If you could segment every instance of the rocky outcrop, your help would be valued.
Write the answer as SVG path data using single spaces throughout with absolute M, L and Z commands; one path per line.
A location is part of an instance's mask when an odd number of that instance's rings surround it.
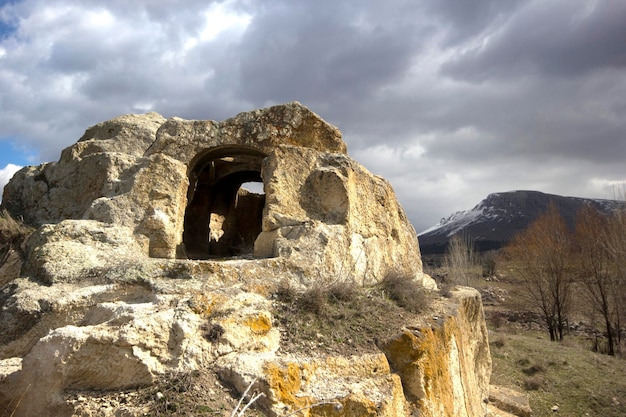
M 477 291 L 467 288 L 461 288 L 453 295 L 459 304 L 448 304 L 443 308 L 445 312 L 443 317 L 436 317 L 432 326 L 404 330 L 400 335 L 385 342 L 382 349 L 387 355 L 391 363 L 403 380 L 406 394 L 408 398 L 419 403 L 421 416 L 465 415 L 469 416 L 484 415 L 486 395 L 491 371 L 491 361 L 488 345 L 488 337 L 480 297 Z
M 226 355 L 218 361 L 220 372 L 242 392 L 248 384 L 254 383 L 256 388 L 267 393 L 265 401 L 270 408 L 291 412 L 308 406 L 312 415 L 383 416 L 409 416 L 413 410 L 419 410 L 419 416 L 478 416 L 486 414 L 491 363 L 483 311 L 478 291 L 467 288 L 454 291 L 449 299 L 438 301 L 435 309 L 441 313 L 441 317 L 425 317 L 415 322 L 409 322 L 396 337 L 380 342 L 381 353 L 357 357 L 303 358 L 269 355 Z
M 298 103 L 289 104 L 241 114 L 224 122 L 165 119 L 155 113 L 125 116 L 91 127 L 76 144 L 64 150 L 58 162 L 23 168 L 4 189 L 3 207 L 32 225 L 57 224 L 65 220 L 91 220 L 132 231 L 127 252 L 140 252 L 149 257 L 170 258 L 204 258 L 248 255 L 257 258 L 281 258 L 290 263 L 292 270 L 298 270 L 302 282 L 342 274 L 354 276 L 361 283 L 379 281 L 392 267 L 422 280 L 421 262 L 415 234 L 387 181 L 370 173 L 346 155 L 346 147 L 338 130 Z M 264 189 L 261 204 L 247 197 L 239 188 L 245 182 L 261 182 Z
M 281 329 L 273 318 L 272 288 L 282 281 L 299 290 L 312 286 L 344 282 L 356 286 L 372 286 L 393 271 L 432 291 L 437 288 L 431 278 L 423 274 L 416 235 L 387 181 L 374 175 L 348 157 L 339 131 L 297 102 L 241 114 L 224 122 L 167 119 L 155 113 L 125 116 L 91 127 L 77 143 L 64 150 L 59 161 L 20 170 L 4 189 L 2 208 L 37 228 L 22 246 L 21 268 L 7 267 L 13 274 L 0 290 L 0 411 L 15 416 L 53 415 L 70 416 L 77 411 L 67 393 L 94 390 L 110 392 L 148 386 L 171 374 L 209 368 L 240 395 L 251 383 L 264 397 L 257 403 L 266 414 L 276 416 L 302 408 L 306 415 L 408 416 L 416 410 L 431 416 L 484 415 L 490 363 L 481 302 L 477 292 L 459 289 L 450 299 L 437 298 L 437 317 L 409 321 L 394 339 L 379 342 L 379 352 L 352 356 L 291 353 L 281 342 Z M 263 194 L 246 189 L 250 182 L 262 184 Z

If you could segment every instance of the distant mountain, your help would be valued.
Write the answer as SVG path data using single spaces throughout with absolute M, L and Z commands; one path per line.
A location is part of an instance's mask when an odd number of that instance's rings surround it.
M 474 242 L 478 251 L 485 251 L 502 247 L 517 233 L 527 228 L 537 217 L 545 212 L 551 202 L 555 203 L 566 223 L 573 228 L 575 221 L 576 214 L 583 205 L 589 204 L 604 212 L 609 213 L 625 204 L 620 201 L 558 196 L 535 191 L 513 191 L 491 194 L 471 210 L 457 212 L 441 220 L 438 224 L 419 234 L 419 241 L 422 254 L 437 254 L 444 253 L 449 239 L 458 232 L 467 233 Z

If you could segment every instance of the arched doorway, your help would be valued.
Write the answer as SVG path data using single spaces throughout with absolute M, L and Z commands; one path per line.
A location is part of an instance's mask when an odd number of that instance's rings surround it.
M 206 259 L 219 257 L 252 256 L 254 249 L 254 242 L 261 231 L 262 214 L 265 203 L 265 195 L 245 188 L 241 184 L 262 183 L 261 172 L 261 164 L 266 155 L 253 148 L 238 146 L 224 146 L 208 150 L 196 156 L 190 165 L 188 199 L 184 222 L 183 241 L 187 258 L 195 259 Z

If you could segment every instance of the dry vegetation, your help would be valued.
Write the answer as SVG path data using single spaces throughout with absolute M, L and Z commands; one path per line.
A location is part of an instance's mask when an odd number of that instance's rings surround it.
M 443 260 L 427 259 L 428 273 L 436 277 L 443 287 L 461 277 L 482 292 L 490 334 L 490 345 L 493 362 L 492 383 L 519 390 L 527 395 L 535 416 L 542 417 L 551 415 L 614 417 L 626 415 L 626 341 L 623 335 L 626 322 L 626 293 L 624 289 L 626 245 L 626 213 L 620 212 L 609 218 L 587 209 L 579 213 L 575 230 L 568 231 L 556 212 L 548 212 L 519 237 L 497 258 L 492 252 L 482 259 L 482 265 L 466 263 L 467 259 L 452 257 L 451 253 L 471 255 L 471 249 L 452 248 Z M 459 273 L 458 268 L 465 268 L 468 274 Z
M 494 276 L 482 278 L 475 274 L 471 283 L 483 293 L 493 364 L 491 383 L 515 389 L 527 395 L 535 417 L 562 416 L 617 417 L 626 416 L 626 345 L 622 345 L 621 353 L 611 356 L 593 351 L 599 346 L 601 352 L 606 353 L 606 338 L 601 331 L 594 331 L 593 321 L 588 317 L 595 312 L 590 308 L 581 287 L 575 287 L 573 303 L 577 308 L 570 323 L 586 323 L 580 329 L 566 330 L 563 342 L 551 342 L 540 315 L 531 311 L 526 300 L 521 296 L 523 289 L 513 280 L 506 278 L 504 272 Z M 488 294 L 504 294 L 504 300 L 490 300 Z M 445 277 L 445 271 L 436 269 L 429 272 Z M 555 405 L 559 407 L 558 414 L 551 410 Z M 498 264 L 501 270 L 506 271 L 504 264 Z M 599 328 L 603 324 L 599 319 Z
M 4 264 L 12 251 L 16 250 L 21 251 L 21 246 L 28 236 L 32 233 L 33 229 L 20 221 L 13 219 L 9 213 L 4 210 L 0 212 L 0 266 Z
M 282 329 L 282 344 L 284 350 L 295 352 L 310 352 L 312 348 L 324 353 L 343 354 L 347 355 L 378 351 L 377 342 L 393 335 L 413 318 L 417 318 L 420 312 L 427 310 L 434 296 L 410 278 L 396 273 L 391 273 L 380 284 L 364 288 L 358 287 L 347 281 L 338 281 L 326 284 L 315 284 L 303 292 L 297 291 L 286 282 L 280 283 L 274 291 L 274 313 L 276 322 Z

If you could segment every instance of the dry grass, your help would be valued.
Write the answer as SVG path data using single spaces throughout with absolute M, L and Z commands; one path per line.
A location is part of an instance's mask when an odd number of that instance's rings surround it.
M 397 272 L 391 272 L 383 279 L 379 285 L 388 296 L 392 300 L 399 306 L 411 312 L 421 312 L 429 306 L 428 294 L 426 290 L 411 277 Z
M 0 265 L 3 265 L 12 250 L 20 250 L 20 246 L 33 231 L 33 228 L 13 218 L 7 211 L 4 210 L 0 212 Z
M 103 391 L 69 391 L 65 393 L 65 398 L 76 405 L 79 397 L 86 397 L 90 399 L 86 406 L 78 402 L 78 415 L 94 415 L 103 409 L 116 409 L 115 415 L 141 415 L 159 417 L 231 417 L 237 406 L 237 394 L 228 387 L 224 386 L 216 375 L 208 370 L 199 370 L 185 373 L 173 373 L 161 376 L 152 386 L 124 391 L 107 392 Z M 245 413 L 245 417 L 261 417 L 266 415 L 255 409 L 248 408 Z
M 322 317 L 328 317 L 332 310 L 331 305 L 339 303 L 348 303 L 357 296 L 357 291 L 354 284 L 346 281 L 335 281 L 327 284 L 321 283 L 315 283 L 304 292 L 299 298 L 299 304 L 302 309 Z
M 0 212 L 0 243 L 22 241 L 33 231 L 33 228 L 20 221 L 14 219 L 5 209 Z
M 394 335 L 408 322 L 415 322 L 420 316 L 415 311 L 423 311 L 429 307 L 432 299 L 418 284 L 407 279 L 399 279 L 394 285 L 391 281 L 368 288 L 359 287 L 348 281 L 338 281 L 326 284 L 318 283 L 313 285 L 304 291 L 297 291 L 285 282 L 277 287 L 273 295 L 275 300 L 273 313 L 278 324 L 283 328 L 281 345 L 288 352 L 309 352 L 314 349 L 321 353 L 341 354 L 346 355 L 378 352 L 377 343 Z M 404 302 L 409 308 L 400 307 L 401 302 L 394 301 L 390 294 L 399 294 L 402 288 L 415 296 Z

